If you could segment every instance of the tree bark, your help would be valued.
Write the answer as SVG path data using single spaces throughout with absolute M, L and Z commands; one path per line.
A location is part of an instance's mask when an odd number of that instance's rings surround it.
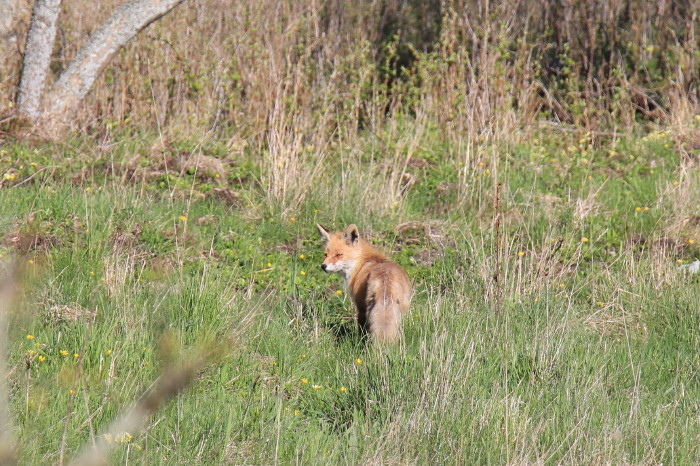
M 17 102 L 18 104 L 19 116 L 27 118 L 31 121 L 36 121 L 41 111 L 40 107 L 56 33 L 56 25 L 62 0 L 37 0 L 34 5 L 30 27 L 27 39 Z
M 6 40 L 10 36 L 14 36 L 13 31 L 14 33 L 15 20 L 18 8 L 19 0 L 0 0 L 0 40 Z
M 117 7 L 108 19 L 78 53 L 76 57 L 62 74 L 51 90 L 45 97 L 40 125 L 41 131 L 48 135 L 57 135 L 67 124 L 103 69 L 122 46 L 144 28 L 161 17 L 186 0 L 132 0 Z

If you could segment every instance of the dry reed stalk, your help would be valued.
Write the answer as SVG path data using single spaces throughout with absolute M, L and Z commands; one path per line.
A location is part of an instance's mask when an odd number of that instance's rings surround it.
M 6 354 L 5 344 L 6 338 L 6 316 L 16 299 L 17 291 L 17 276 L 15 266 L 16 265 L 0 262 L 0 464 L 15 464 L 17 460 L 16 455 L 17 453 L 14 441 L 12 420 L 9 408 L 9 391 L 7 385 Z
M 494 211 L 494 223 L 495 259 L 495 267 L 493 277 L 496 287 L 496 292 L 495 313 L 500 314 L 502 307 L 502 286 L 500 278 L 501 274 L 501 217 L 500 192 L 502 184 L 500 181 L 495 184 Z

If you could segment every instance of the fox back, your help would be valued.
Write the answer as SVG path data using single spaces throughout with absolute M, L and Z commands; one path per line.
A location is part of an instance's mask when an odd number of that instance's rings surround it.
M 381 342 L 393 342 L 400 336 L 402 316 L 408 311 L 413 291 L 409 277 L 402 268 L 360 237 L 357 227 L 353 223 L 342 232 L 329 233 L 324 227 L 316 225 L 326 245 L 322 270 L 328 273 L 335 273 L 344 278 L 347 290 L 351 297 L 357 310 L 357 322 L 361 329 L 369 334 L 372 339 Z

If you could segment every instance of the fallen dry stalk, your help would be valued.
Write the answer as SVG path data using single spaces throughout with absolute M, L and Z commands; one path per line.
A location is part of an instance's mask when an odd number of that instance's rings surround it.
M 116 443 L 113 441 L 140 429 L 148 418 L 167 402 L 183 391 L 192 381 L 202 368 L 220 358 L 224 353 L 223 349 L 232 347 L 222 343 L 211 349 L 204 350 L 184 364 L 170 367 L 157 379 L 153 387 L 140 398 L 132 408 L 128 409 L 121 415 L 97 437 L 95 446 L 88 444 L 70 464 L 78 466 L 107 464 L 107 457 Z

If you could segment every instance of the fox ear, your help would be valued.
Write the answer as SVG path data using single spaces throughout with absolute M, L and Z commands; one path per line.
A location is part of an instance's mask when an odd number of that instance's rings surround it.
M 347 241 L 351 245 L 357 244 L 359 240 L 359 232 L 357 227 L 355 224 L 351 224 L 345 229 L 344 233 L 344 237 Z
M 325 228 L 319 224 L 316 224 L 317 228 L 320 234 L 323 241 L 327 242 L 331 239 L 331 235 L 329 233 L 326 228 Z

